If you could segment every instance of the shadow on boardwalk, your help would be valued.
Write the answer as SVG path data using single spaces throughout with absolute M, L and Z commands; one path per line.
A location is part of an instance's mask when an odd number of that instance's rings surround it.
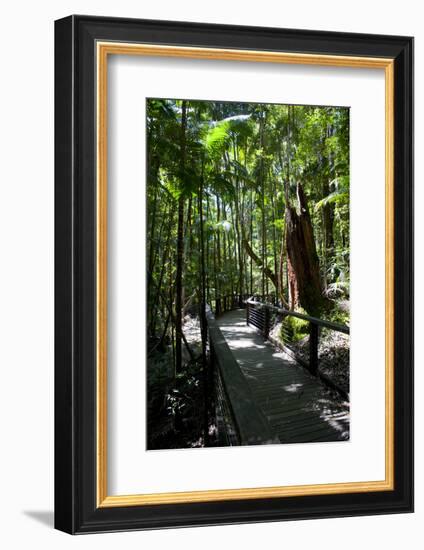
M 349 440 L 349 404 L 329 389 L 320 381 L 283 352 L 278 350 L 252 327 L 246 325 L 245 310 L 235 310 L 224 314 L 217 319 L 220 328 L 245 377 L 250 386 L 257 404 L 262 410 L 282 443 L 319 442 Z

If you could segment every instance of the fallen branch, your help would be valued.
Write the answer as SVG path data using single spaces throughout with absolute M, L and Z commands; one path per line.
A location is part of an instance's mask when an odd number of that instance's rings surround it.
M 242 241 L 245 249 L 248 254 L 257 265 L 259 267 L 263 270 L 264 274 L 269 278 L 274 285 L 277 290 L 278 284 L 276 275 L 272 271 L 267 265 L 263 265 L 262 261 L 255 253 L 246 239 L 243 234 Z

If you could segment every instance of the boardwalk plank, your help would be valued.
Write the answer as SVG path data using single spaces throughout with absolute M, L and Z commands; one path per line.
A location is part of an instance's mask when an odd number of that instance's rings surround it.
M 300 429 L 309 428 L 311 429 L 317 426 L 322 426 L 321 424 L 317 424 L 317 418 L 301 417 L 295 417 L 290 421 L 285 422 L 287 423 L 273 424 L 272 426 L 278 433 L 282 433 L 289 434 L 293 432 L 300 434 Z M 330 430 L 333 431 L 333 429 Z
M 349 406 L 343 400 L 332 397 L 319 379 L 313 376 L 281 351 L 275 349 L 270 342 L 265 341 L 255 328 L 246 325 L 244 310 L 237 310 L 226 313 L 216 320 L 235 358 L 251 389 L 255 401 L 283 443 L 336 441 L 349 438 Z
M 341 432 L 335 429 L 326 423 L 316 422 L 312 424 L 307 424 L 303 426 L 295 426 L 291 428 L 284 428 L 278 431 L 279 435 L 282 434 L 288 439 L 296 438 L 299 436 L 310 436 L 312 437 L 319 433 L 319 434 L 332 435 L 337 435 Z

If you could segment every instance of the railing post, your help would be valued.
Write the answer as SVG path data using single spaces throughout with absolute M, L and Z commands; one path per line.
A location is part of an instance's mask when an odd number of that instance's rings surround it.
M 264 318 L 264 336 L 267 340 L 268 339 L 270 328 L 270 312 L 268 307 L 266 306 L 265 305 Z
M 204 402 L 204 416 L 203 421 L 204 437 L 207 444 L 209 441 L 209 421 L 212 403 L 215 404 L 217 397 L 215 393 L 215 385 L 213 381 L 215 374 L 215 361 L 213 344 L 210 338 L 208 338 L 209 342 L 209 360 L 203 364 L 203 380 Z
M 248 302 L 246 302 L 246 325 L 249 325 L 249 318 L 250 310 L 250 306 Z
M 319 328 L 317 324 L 310 322 L 310 330 L 309 353 L 309 362 L 310 370 L 313 374 L 317 374 L 318 368 L 318 348 Z

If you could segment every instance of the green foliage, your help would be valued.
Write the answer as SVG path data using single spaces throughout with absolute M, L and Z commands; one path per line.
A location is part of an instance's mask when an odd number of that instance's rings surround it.
M 230 137 L 229 132 L 229 124 L 225 120 L 211 127 L 210 131 L 206 134 L 205 144 L 208 151 L 211 155 L 219 155 L 222 150 L 229 142 Z
M 211 156 L 217 156 L 230 145 L 231 141 L 237 137 L 242 138 L 248 136 L 249 121 L 250 115 L 238 115 L 222 119 L 219 122 L 211 121 L 209 131 L 208 131 L 204 140 L 205 145 L 208 151 Z
M 146 131 L 147 273 L 148 391 L 149 419 L 154 419 L 148 429 L 149 448 L 192 446 L 202 445 L 204 391 L 200 342 L 192 342 L 187 331 L 191 355 L 179 334 L 181 318 L 186 321 L 191 308 L 204 301 L 213 305 L 218 297 L 234 295 L 267 295 L 277 293 L 289 302 L 290 273 L 287 251 L 287 207 L 297 207 L 297 184 L 301 182 L 308 204 L 323 290 L 333 309 L 324 311 L 326 318 L 341 323 L 349 323 L 350 241 L 349 212 L 350 165 L 349 152 L 349 108 L 189 100 L 149 99 L 147 103 Z M 286 342 L 299 342 L 309 335 L 309 322 L 287 315 L 282 322 L 281 335 Z M 321 299 L 313 288 L 313 298 Z M 300 298 L 305 300 L 308 286 Z
M 349 200 L 349 176 L 340 176 L 332 180 L 329 184 L 331 188 L 335 188 L 335 190 L 320 200 L 315 204 L 315 210 L 318 211 L 323 207 L 336 203 L 340 205 L 344 205 L 348 204 Z
M 281 328 L 281 336 L 283 341 L 290 342 L 297 342 L 301 340 L 309 334 L 309 323 L 308 321 L 291 316 L 286 316 L 283 320 Z
M 284 219 L 275 219 L 273 223 L 276 228 L 281 231 L 283 230 L 284 226 Z
M 320 210 L 323 206 L 327 206 L 331 204 L 340 203 L 347 203 L 349 199 L 349 194 L 346 190 L 345 192 L 341 191 L 334 191 L 316 203 L 315 207 L 316 211 Z
M 236 196 L 236 191 L 232 181 L 228 177 L 228 173 L 222 174 L 213 174 L 209 181 L 214 192 L 226 197 L 230 200 L 234 200 Z
M 185 101 L 186 117 L 183 131 L 182 100 L 149 99 L 147 103 L 147 181 L 148 329 L 152 338 L 159 338 L 164 330 L 166 340 L 175 340 L 175 321 L 167 321 L 170 311 L 175 312 L 175 284 L 178 243 L 177 222 L 177 208 L 183 198 L 183 277 L 184 299 L 200 296 L 201 274 L 205 276 L 206 300 L 212 301 L 219 295 L 256 293 L 260 295 L 276 292 L 271 279 L 263 273 L 262 265 L 281 277 L 284 297 L 288 297 L 287 249 L 283 241 L 286 230 L 286 206 L 296 204 L 296 183 L 301 182 L 308 201 L 323 287 L 328 298 L 336 303 L 348 300 L 350 275 L 349 256 L 349 108 L 205 101 Z M 300 339 L 308 332 L 303 321 L 291 318 L 285 322 L 292 338 Z M 249 244 L 254 260 L 246 249 L 245 242 Z M 185 162 L 181 163 L 183 142 Z M 200 265 L 203 246 L 204 266 Z
M 337 303 L 335 303 L 333 309 L 330 311 L 329 316 L 329 320 L 336 323 L 347 325 L 349 325 L 350 315 L 348 307 L 344 309 L 340 307 Z
M 231 230 L 232 226 L 230 222 L 227 220 L 221 220 L 215 224 L 215 226 L 217 229 L 221 229 L 227 233 Z

